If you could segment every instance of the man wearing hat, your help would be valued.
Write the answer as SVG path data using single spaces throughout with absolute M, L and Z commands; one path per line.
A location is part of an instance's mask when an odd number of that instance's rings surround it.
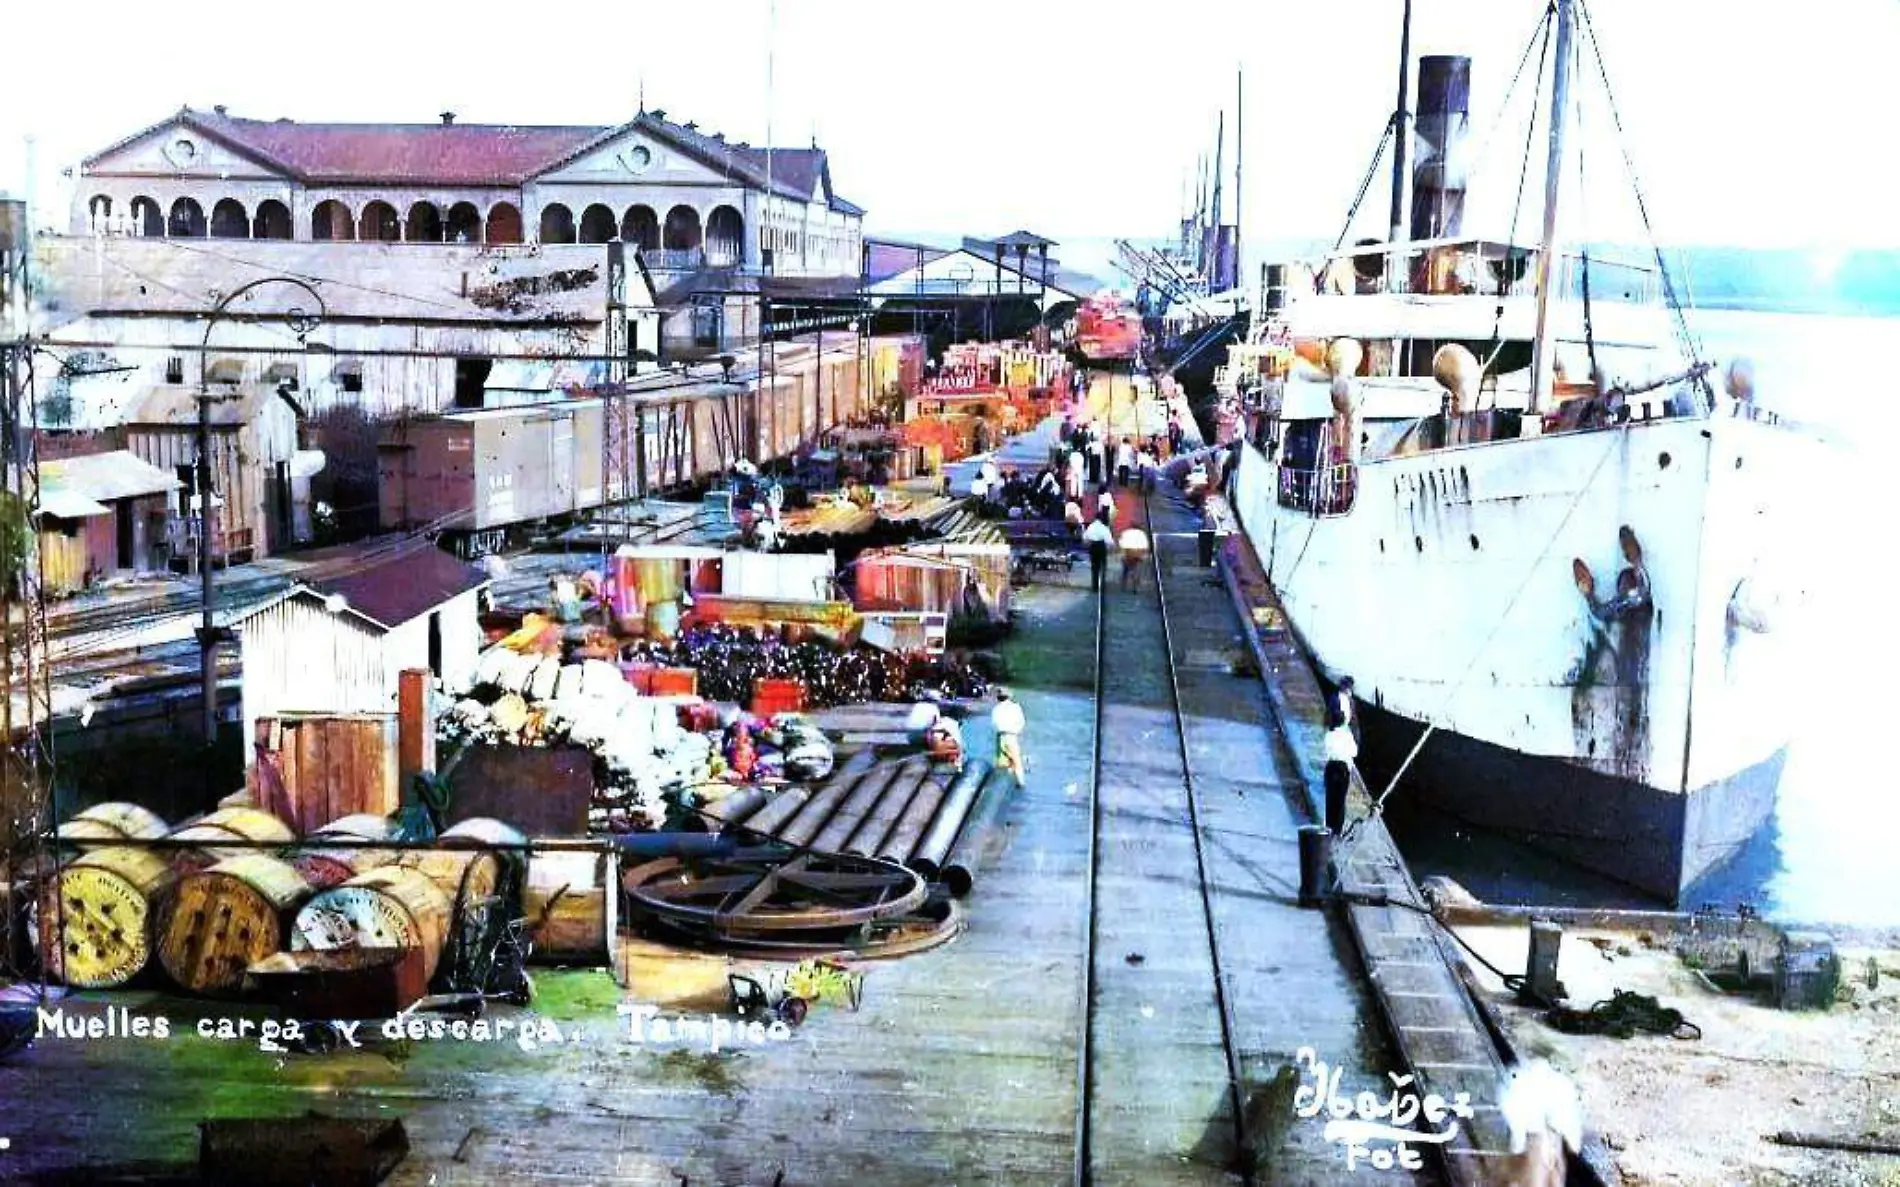
M 998 702 L 992 713 L 992 723 L 997 739 L 997 766 L 1014 774 L 1020 789 L 1025 783 L 1026 769 L 1022 752 L 1021 737 L 1026 725 L 1023 709 L 1006 688 L 997 688 Z

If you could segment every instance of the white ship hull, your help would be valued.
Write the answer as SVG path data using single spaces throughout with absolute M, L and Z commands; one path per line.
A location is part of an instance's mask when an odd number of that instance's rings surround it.
M 1362 762 L 1375 791 L 1383 789 L 1426 725 L 1436 728 L 1393 793 L 1435 802 L 1478 823 L 1498 828 L 1675 902 L 1737 852 L 1770 815 L 1788 731 L 1787 699 L 1802 691 L 1786 614 L 1802 588 L 1784 553 L 1802 513 L 1788 496 L 1823 479 L 1812 441 L 1776 426 L 1721 414 L 1448 448 L 1361 464 L 1352 510 L 1326 518 L 1279 505 L 1276 464 L 1245 447 L 1235 486 L 1236 511 L 1302 640 L 1328 679 L 1353 675 L 1368 737 Z M 1579 589 L 1574 560 L 1587 565 L 1602 600 L 1626 567 L 1641 568 L 1653 609 L 1620 617 L 1604 615 Z M 1641 566 L 1630 566 L 1619 540 L 1626 527 L 1640 544 Z

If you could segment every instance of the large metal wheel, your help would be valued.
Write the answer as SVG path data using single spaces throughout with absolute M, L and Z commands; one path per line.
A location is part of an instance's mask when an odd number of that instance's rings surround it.
M 928 889 L 919 875 L 896 863 L 867 858 L 806 852 L 791 857 L 663 858 L 630 869 L 622 881 L 632 907 L 668 926 L 712 937 L 849 929 L 911 912 L 923 904 Z

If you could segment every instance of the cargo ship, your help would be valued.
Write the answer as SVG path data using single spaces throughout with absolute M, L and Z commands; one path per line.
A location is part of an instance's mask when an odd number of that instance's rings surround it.
M 1260 327 L 1231 349 L 1218 381 L 1238 429 L 1233 505 L 1302 643 L 1327 682 L 1352 676 L 1364 734 L 1361 769 L 1373 793 L 1418 800 L 1678 904 L 1757 836 L 1772 813 L 1802 668 L 1790 631 L 1803 571 L 1787 553 L 1805 513 L 1799 499 L 1827 471 L 1817 442 L 1756 405 L 1746 363 L 1701 360 L 1659 251 L 1648 266 L 1618 266 L 1583 248 L 1565 249 L 1558 233 L 1565 169 L 1547 171 L 1542 240 L 1526 246 L 1462 234 L 1470 59 L 1421 58 L 1410 220 L 1395 197 L 1392 241 L 1364 244 L 1296 267 L 1269 267 Z M 1548 113 L 1549 161 L 1562 162 L 1579 47 L 1576 0 L 1556 0 L 1543 31 L 1554 39 Z M 1408 179 L 1401 147 L 1394 191 Z

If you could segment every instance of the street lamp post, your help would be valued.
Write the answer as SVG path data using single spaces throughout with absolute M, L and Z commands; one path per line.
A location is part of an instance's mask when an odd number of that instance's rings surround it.
M 267 284 L 287 284 L 305 291 L 318 305 L 315 314 L 294 306 L 281 315 L 300 340 L 322 322 L 326 309 L 323 298 L 310 283 L 290 277 L 272 276 L 246 283 L 222 298 L 209 314 L 200 347 L 200 380 L 198 392 L 196 490 L 200 526 L 197 558 L 201 577 L 202 620 L 198 633 L 201 650 L 201 690 L 204 743 L 207 753 L 215 747 L 217 724 L 217 647 L 230 632 L 216 625 L 212 565 L 212 539 L 215 522 L 212 504 L 211 407 L 215 400 L 208 387 L 208 355 L 210 334 L 234 301 Z M 210 769 L 208 753 L 206 771 L 208 779 Z

